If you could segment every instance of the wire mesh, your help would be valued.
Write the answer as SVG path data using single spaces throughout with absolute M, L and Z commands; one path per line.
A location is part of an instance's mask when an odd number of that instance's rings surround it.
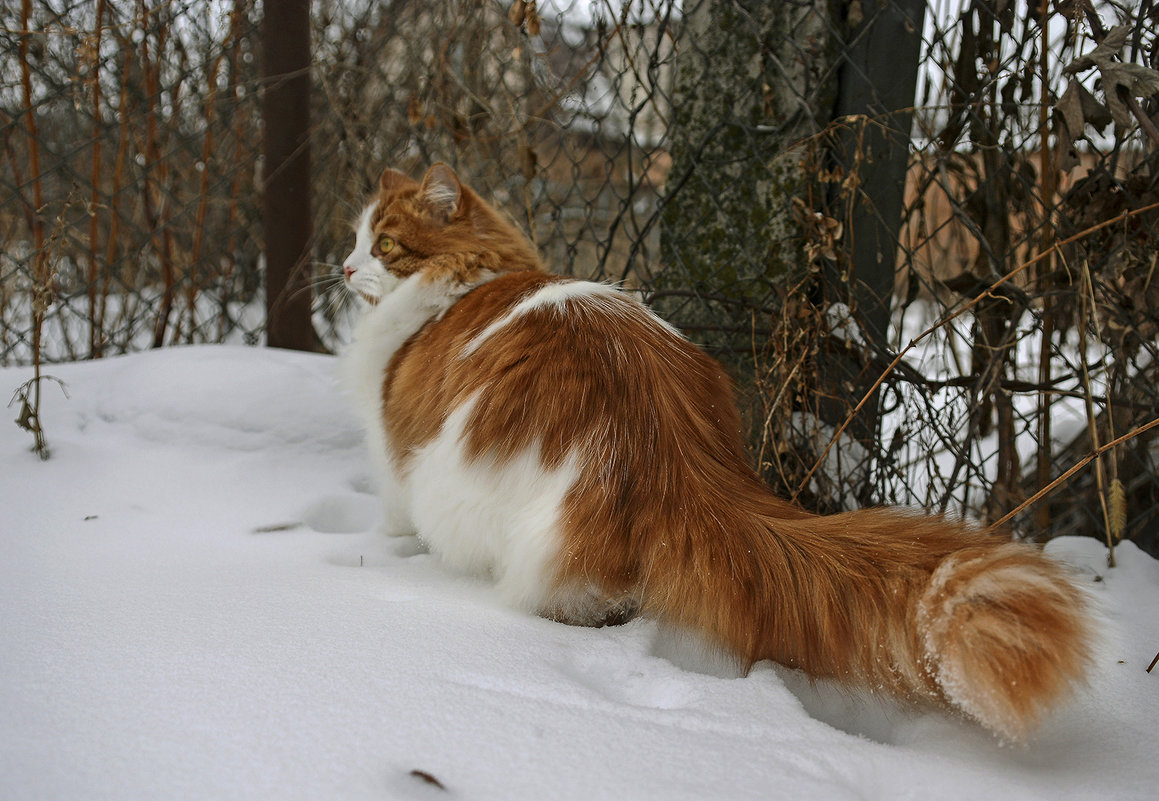
M 1118 531 L 1152 550 L 1159 548 L 1159 490 L 1154 439 L 1134 430 L 1159 416 L 1156 276 L 1159 51 L 1154 3 L 933 0 L 739 2 L 735 0 L 391 0 L 315 4 L 313 37 L 314 327 L 327 347 L 339 348 L 349 325 L 328 287 L 351 243 L 350 223 L 385 165 L 416 174 L 440 159 L 518 219 L 556 272 L 621 283 L 730 365 L 751 427 L 754 461 L 776 490 L 822 511 L 880 502 L 914 504 L 994 522 L 1006 516 L 1026 536 Z M 163 344 L 263 340 L 258 10 L 253 0 L 116 4 L 99 0 L 31 0 L 0 11 L 0 141 L 0 364 L 28 363 L 38 342 L 43 361 L 94 357 Z M 1097 451 L 1098 457 L 1042 500 L 1022 505 Z

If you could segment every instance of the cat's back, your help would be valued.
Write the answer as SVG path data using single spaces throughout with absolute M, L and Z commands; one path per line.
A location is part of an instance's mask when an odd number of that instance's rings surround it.
M 537 442 L 546 465 L 558 465 L 578 443 L 589 443 L 595 438 L 656 440 L 664 432 L 712 447 L 738 448 L 738 426 L 730 383 L 719 365 L 627 293 L 605 284 L 529 271 L 502 275 L 472 290 L 401 348 L 390 367 L 384 412 L 394 441 L 405 451 L 420 447 L 436 435 L 452 411 L 467 402 L 474 403 L 465 443 L 469 451 L 510 457 Z

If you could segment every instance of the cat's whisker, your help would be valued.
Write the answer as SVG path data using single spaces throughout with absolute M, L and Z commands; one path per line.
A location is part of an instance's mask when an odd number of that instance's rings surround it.
M 331 314 L 335 316 L 349 307 L 351 300 L 350 292 L 340 289 L 330 293 L 327 302 L 330 306 Z
M 341 287 L 344 282 L 344 278 L 341 274 L 337 276 L 329 276 L 317 278 L 310 283 L 310 287 L 321 293 L 329 292 Z
M 306 282 L 306 284 L 299 287 L 289 294 L 289 299 L 296 299 L 305 294 L 310 294 L 312 297 L 321 293 L 317 292 L 318 286 L 315 282 Z
M 317 261 L 312 263 L 313 267 L 321 270 L 308 276 L 304 286 L 295 291 L 291 297 L 296 297 L 302 292 L 310 291 L 311 295 L 311 313 L 320 313 L 330 319 L 334 319 L 349 308 L 350 293 L 345 286 L 345 276 L 341 266 L 326 262 Z
M 313 284 L 314 291 L 312 296 L 316 301 L 320 301 L 324 300 L 328 301 L 334 296 L 343 294 L 343 290 L 341 286 L 333 283 L 319 284 Z
M 302 285 L 296 289 L 288 296 L 292 299 L 296 299 L 306 292 L 312 295 L 325 294 L 331 292 L 335 286 L 344 281 L 344 277 L 340 267 L 322 262 L 315 262 L 314 265 L 324 267 L 336 272 L 331 272 L 308 275 Z
M 329 268 L 332 272 L 317 274 L 311 277 L 308 282 L 308 286 L 314 290 L 315 294 L 330 294 L 342 291 L 342 285 L 345 281 L 345 277 L 340 267 L 333 265 L 320 263 L 320 266 Z

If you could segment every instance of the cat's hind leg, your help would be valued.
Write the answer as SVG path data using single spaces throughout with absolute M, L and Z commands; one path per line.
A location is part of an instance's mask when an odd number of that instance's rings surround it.
M 621 625 L 636 617 L 640 608 L 640 601 L 634 594 L 628 593 L 611 594 L 592 584 L 573 584 L 556 589 L 540 607 L 539 614 L 543 617 L 569 625 L 595 627 Z

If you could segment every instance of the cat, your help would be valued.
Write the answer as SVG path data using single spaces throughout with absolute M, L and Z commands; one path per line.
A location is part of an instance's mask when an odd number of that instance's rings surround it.
M 694 631 L 747 666 L 764 659 L 917 704 L 932 704 L 972 719 L 1005 740 L 1022 740 L 1085 680 L 1094 628 L 1086 594 L 1067 570 L 1034 547 L 945 519 L 898 508 L 875 508 L 827 516 L 813 515 L 773 495 L 747 463 L 732 385 L 723 367 L 630 295 L 608 285 L 549 275 L 526 236 L 440 162 L 417 181 L 388 168 L 357 224 L 355 248 L 343 265 L 346 286 L 366 306 L 342 360 L 346 386 L 365 422 L 390 534 L 417 534 L 434 554 L 457 569 L 490 576 L 506 603 L 557 621 L 591 626 L 623 622 L 640 613 Z

